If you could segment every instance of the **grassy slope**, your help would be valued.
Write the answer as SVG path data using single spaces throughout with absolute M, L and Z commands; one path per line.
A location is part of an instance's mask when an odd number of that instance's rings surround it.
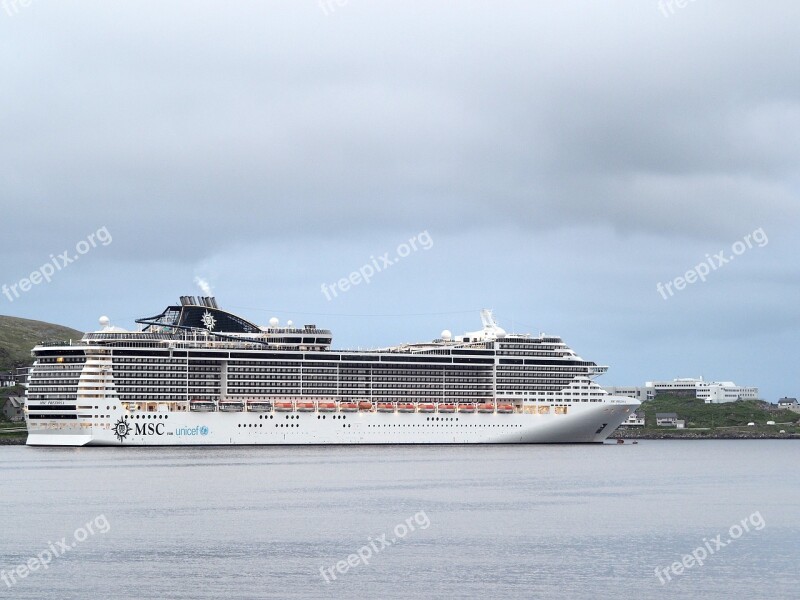
M 787 410 L 768 409 L 771 405 L 763 401 L 757 400 L 746 400 L 729 403 L 717 404 L 706 404 L 701 400 L 694 398 L 682 398 L 666 395 L 660 395 L 653 400 L 643 403 L 640 410 L 645 412 L 647 429 L 656 429 L 656 413 L 676 412 L 679 419 L 686 419 L 686 427 L 698 428 L 711 427 L 723 427 L 746 426 L 748 422 L 753 422 L 763 426 L 769 420 L 779 423 L 795 423 L 800 419 L 800 415 Z
M 0 316 L 0 370 L 8 370 L 16 365 L 31 364 L 32 360 L 30 352 L 35 345 L 43 341 L 62 341 L 71 339 L 76 340 L 81 338 L 83 334 L 77 330 L 44 322 L 7 316 Z

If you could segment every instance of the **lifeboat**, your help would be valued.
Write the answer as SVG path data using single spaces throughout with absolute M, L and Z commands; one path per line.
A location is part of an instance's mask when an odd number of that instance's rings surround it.
M 424 403 L 419 405 L 419 412 L 426 413 L 430 413 L 435 412 L 435 405 L 431 403 Z
M 483 404 L 479 404 L 477 407 L 477 411 L 480 413 L 493 413 L 495 408 L 493 403 L 485 403 Z
M 437 410 L 441 413 L 453 413 L 457 410 L 454 404 L 440 404 Z
M 513 413 L 513 405 L 507 404 L 502 404 L 497 406 L 497 412 L 503 414 L 508 414 Z
M 220 411 L 225 412 L 239 412 L 243 411 L 244 407 L 244 403 L 240 400 L 224 400 L 220 401 L 218 406 Z
M 304 412 L 312 412 L 315 410 L 315 406 L 314 402 L 298 402 L 296 408 L 297 411 Z
M 412 403 L 398 403 L 398 411 L 402 413 L 411 413 L 416 412 L 416 406 Z
M 377 411 L 380 412 L 393 412 L 395 411 L 395 407 L 394 403 L 388 402 L 390 403 L 378 403 L 377 406 Z
M 336 406 L 335 402 L 318 402 L 318 410 L 321 412 L 332 412 L 336 410 Z
M 293 411 L 293 402 L 275 402 L 275 410 L 282 412 L 289 412 Z
M 255 400 L 247 401 L 247 407 L 248 411 L 255 412 L 268 412 L 272 410 L 272 403 L 268 401 Z
M 216 403 L 211 400 L 194 399 L 190 401 L 190 410 L 197 412 L 212 412 L 216 410 Z
M 372 402 L 368 401 L 360 401 L 358 404 L 358 409 L 362 411 L 371 411 L 373 407 L 373 406 Z
M 466 403 L 468 404 L 462 404 L 458 406 L 458 411 L 461 412 L 470 413 L 475 412 L 476 408 L 474 404 L 470 403 Z
M 354 412 L 358 411 L 358 404 L 354 402 L 340 402 L 340 411 L 345 412 Z

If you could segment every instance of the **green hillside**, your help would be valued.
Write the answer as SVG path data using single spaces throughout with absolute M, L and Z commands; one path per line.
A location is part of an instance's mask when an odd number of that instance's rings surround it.
M 651 401 L 643 402 L 638 412 L 644 412 L 647 429 L 656 429 L 656 413 L 676 413 L 679 419 L 685 419 L 687 428 L 709 428 L 746 426 L 748 422 L 763 424 L 767 421 L 774 421 L 778 423 L 795 423 L 800 419 L 800 415 L 787 410 L 780 410 L 766 402 L 759 400 L 742 400 L 734 402 L 718 404 L 705 404 L 702 399 L 660 395 Z
M 73 329 L 39 321 L 0 315 L 0 370 L 7 370 L 19 364 L 28 364 L 32 363 L 31 354 L 31 349 L 37 344 L 43 341 L 55 341 L 76 340 L 81 338 L 83 333 Z

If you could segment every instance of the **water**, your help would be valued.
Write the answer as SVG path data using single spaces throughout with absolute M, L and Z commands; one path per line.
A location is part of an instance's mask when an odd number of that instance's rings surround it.
M 4 516 L 0 541 L 0 568 L 8 572 L 51 547 L 58 553 L 61 539 L 76 546 L 10 586 L 0 581 L 0 597 L 20 599 L 110 598 L 115 599 L 296 598 L 731 598 L 798 598 L 800 547 L 800 481 L 796 461 L 797 445 L 790 441 L 669 441 L 597 446 L 529 446 L 117 448 L 56 449 L 0 446 L 0 504 Z M 700 547 L 715 548 L 712 538 L 728 539 L 744 519 L 749 529 L 708 557 L 662 584 L 655 574 Z

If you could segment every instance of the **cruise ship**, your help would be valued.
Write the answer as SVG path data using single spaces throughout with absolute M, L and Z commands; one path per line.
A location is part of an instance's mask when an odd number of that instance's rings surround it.
M 29 377 L 25 415 L 29 445 L 86 446 L 208 445 L 602 443 L 640 404 L 633 398 L 609 395 L 592 380 L 608 368 L 580 358 L 559 336 L 506 333 L 487 309 L 481 312 L 482 329 L 457 336 L 446 330 L 431 342 L 403 344 L 374 350 L 332 350 L 332 331 L 309 324 L 299 327 L 273 318 L 263 327 L 219 307 L 214 297 L 185 296 L 156 316 L 138 319 L 139 331 L 125 331 L 101 316 L 99 331 L 86 333 L 81 340 L 37 345 L 32 351 L 35 361 Z

